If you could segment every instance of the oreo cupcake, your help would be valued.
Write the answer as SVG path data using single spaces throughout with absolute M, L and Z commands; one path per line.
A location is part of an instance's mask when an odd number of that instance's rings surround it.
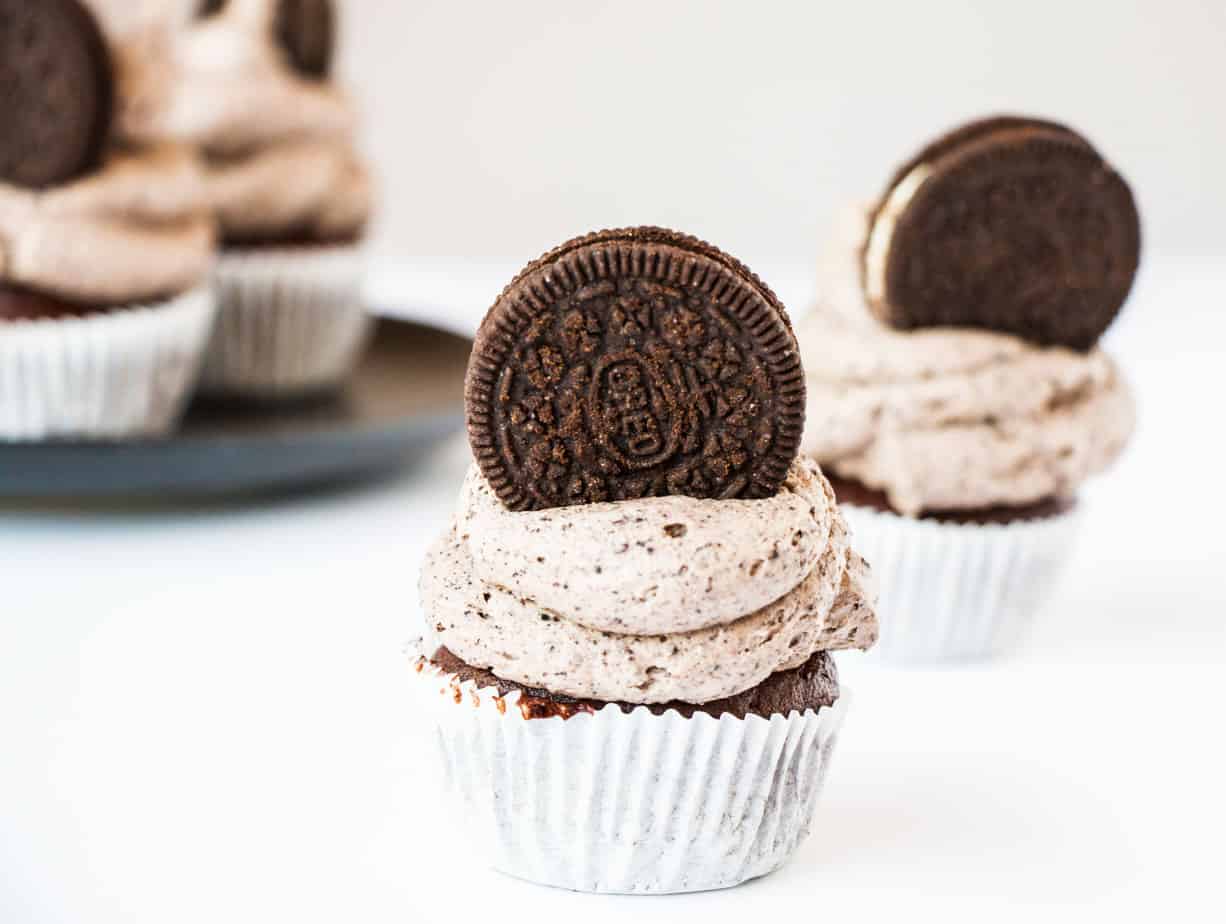
M 1003 117 L 970 124 L 936 141 L 898 171 L 879 201 L 847 212 L 820 269 L 820 303 L 800 329 L 808 374 L 808 420 L 803 450 L 830 474 L 853 531 L 882 578 L 882 655 L 904 661 L 979 658 L 1014 646 L 1067 562 L 1079 520 L 1076 489 L 1119 457 L 1134 427 L 1134 399 L 1113 360 L 1095 345 L 1126 299 L 1139 261 L 1140 226 L 1129 187 L 1088 142 L 1069 128 L 1033 119 Z
M 198 164 L 190 152 L 172 144 L 136 147 L 111 129 L 115 101 L 111 54 L 96 20 L 78 0 L 0 0 L 0 99 L 7 127 L 0 139 L 0 440 L 102 439 L 157 435 L 170 429 L 178 419 L 196 377 L 213 318 L 213 299 L 207 283 L 213 255 L 213 225 Z
M 692 238 L 651 227 L 579 237 L 529 265 L 504 291 L 480 326 L 466 382 L 468 430 L 474 457 L 454 522 L 428 553 L 420 581 L 426 632 L 416 664 L 422 703 L 437 728 L 444 766 L 473 842 L 500 871 L 548 885 L 596 892 L 683 892 L 732 886 L 780 867 L 809 832 L 817 798 L 846 707 L 831 651 L 872 645 L 877 628 L 868 566 L 852 549 L 832 491 L 814 462 L 796 459 L 803 422 L 804 384 L 797 346 L 782 305 L 742 264 Z
M 330 0 L 210 0 L 135 33 L 125 45 L 124 80 L 130 89 L 121 119 L 131 132 L 146 138 L 173 138 L 198 144 L 203 152 L 209 198 L 220 226 L 222 248 L 215 276 L 220 315 L 204 369 L 202 386 L 205 391 L 267 397 L 290 396 L 338 387 L 358 361 L 372 326 L 361 299 L 364 264 L 361 244 L 371 210 L 371 178 L 354 142 L 356 120 L 349 98 L 330 80 L 335 16 Z

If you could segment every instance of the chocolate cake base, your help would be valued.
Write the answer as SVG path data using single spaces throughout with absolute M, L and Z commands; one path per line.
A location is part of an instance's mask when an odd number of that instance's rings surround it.
M 840 693 L 835 663 L 828 652 L 818 652 L 798 668 L 774 674 L 758 685 L 735 695 L 703 704 L 694 704 L 677 701 L 655 704 L 613 703 L 625 713 L 644 706 L 657 716 L 672 709 L 687 718 L 699 712 L 718 717 L 726 713 L 740 719 L 752 714 L 763 717 L 832 706 Z M 519 692 L 518 707 L 525 718 L 569 717 L 582 713 L 595 713 L 609 703 L 571 697 L 501 679 L 489 671 L 471 666 L 441 646 L 427 661 L 462 682 L 472 681 L 480 688 L 495 688 L 502 697 L 514 692 Z M 422 669 L 428 659 L 419 660 L 418 669 Z
M 100 304 L 88 304 L 71 301 L 17 287 L 0 285 L 0 322 L 17 321 L 51 320 L 92 315 L 114 310 L 119 306 Z
M 919 519 L 961 524 L 1004 524 L 1052 517 L 1068 512 L 1076 504 L 1073 498 L 1050 498 L 1029 505 L 1013 507 L 999 506 L 987 508 L 956 510 L 926 510 L 920 514 Z M 902 515 L 891 506 L 885 492 L 868 487 L 855 480 L 842 478 L 828 472 L 824 472 L 834 491 L 838 502 L 885 512 Z
M 221 242 L 221 251 L 268 251 L 289 249 L 347 247 L 357 245 L 363 238 L 363 233 L 325 237 L 314 236 L 307 232 L 288 231 L 280 235 L 249 236 L 230 234 L 225 235 Z

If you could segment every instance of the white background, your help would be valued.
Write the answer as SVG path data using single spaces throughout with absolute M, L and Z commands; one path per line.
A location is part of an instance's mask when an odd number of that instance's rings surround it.
M 1088 527 L 1067 575 L 1024 652 L 1002 663 L 937 671 L 892 671 L 851 653 L 838 659 L 855 699 L 810 841 L 782 873 L 730 893 L 658 899 L 587 898 L 515 882 L 480 869 L 441 801 L 424 730 L 414 722 L 404 647 L 419 622 L 415 584 L 422 550 L 450 513 L 467 454 L 461 441 L 442 448 L 417 470 L 376 486 L 279 501 L 91 509 L 0 503 L 0 922 L 453 921 L 473 918 L 707 920 L 1079 920 L 1221 920 L 1226 609 L 1222 572 L 1223 362 L 1226 357 L 1226 119 L 1222 118 L 1226 8 L 1210 0 L 921 4 L 652 2 L 471 4 L 351 0 L 346 67 L 368 114 L 368 142 L 384 180 L 383 215 L 376 232 L 378 299 L 470 329 L 518 262 L 591 227 L 654 221 L 697 233 L 751 262 L 798 312 L 812 295 L 811 260 L 835 203 L 873 192 L 915 143 L 962 117 L 1005 108 L 1043 113 L 1083 127 L 1134 182 L 1147 219 L 1148 261 L 1135 298 L 1109 340 L 1139 391 L 1141 428 L 1122 464 L 1084 491 Z
M 1084 130 L 1136 186 L 1151 252 L 1216 255 L 1226 252 L 1226 132 L 1226 5 L 1216 0 L 876 0 L 622 0 L 470 2 L 447 0 L 347 0 L 345 71 L 367 116 L 367 139 L 385 186 L 375 244 L 384 256 L 466 256 L 528 258 L 583 231 L 654 222 L 703 236 L 753 265 L 808 261 L 819 245 L 831 210 L 850 196 L 876 195 L 894 167 L 926 139 L 964 119 L 1003 110 L 1047 115 Z

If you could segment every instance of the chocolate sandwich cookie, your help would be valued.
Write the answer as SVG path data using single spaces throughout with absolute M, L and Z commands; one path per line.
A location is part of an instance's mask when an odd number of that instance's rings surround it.
M 274 21 L 274 32 L 292 67 L 302 75 L 319 80 L 325 79 L 330 71 L 334 45 L 335 27 L 335 11 L 331 0 L 279 0 Z
M 477 333 L 466 382 L 468 432 L 474 456 L 499 499 L 512 511 L 671 494 L 724 498 L 762 498 L 776 493 L 796 455 L 803 427 L 805 385 L 796 341 L 784 308 L 770 290 L 739 262 L 693 237 L 655 227 L 603 231 L 570 241 L 530 264 L 502 292 Z
M 68 182 L 98 166 L 110 127 L 113 98 L 113 81 L 109 54 L 98 26 L 89 11 L 76 0 L 0 0 L 0 111 L 4 113 L 5 126 L 0 135 L 0 181 L 34 190 Z
M 977 327 L 1013 334 L 1042 345 L 1061 345 L 1082 350 L 1091 348 L 1114 319 L 1131 289 L 1140 257 L 1140 222 L 1129 186 L 1084 137 L 1063 125 L 1038 119 L 1004 116 L 971 123 L 937 139 L 896 173 L 872 216 L 863 255 L 863 281 L 868 304 L 881 321 L 901 329 L 935 326 Z
M 688 719 L 699 712 L 718 718 L 726 713 L 740 720 L 751 714 L 766 718 L 776 714 L 787 715 L 794 711 L 818 710 L 833 705 L 840 693 L 838 674 L 834 660 L 828 652 L 819 651 L 797 668 L 776 672 L 759 684 L 732 696 L 702 704 L 693 704 L 680 701 L 653 704 L 613 703 L 625 714 L 637 708 L 645 708 L 657 715 L 674 710 Z M 600 711 L 608 702 L 575 698 L 505 680 L 484 669 L 473 667 L 442 646 L 429 659 L 429 663 L 454 677 L 456 683 L 473 682 L 480 689 L 495 688 L 502 697 L 516 691 L 520 694 L 517 705 L 524 718 L 568 718 L 574 715 Z M 423 657 L 418 666 L 422 670 L 427 662 Z

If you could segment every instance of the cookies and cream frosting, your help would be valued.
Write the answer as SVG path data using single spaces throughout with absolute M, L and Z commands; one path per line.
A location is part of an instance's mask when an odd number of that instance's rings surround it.
M 937 328 L 897 331 L 878 323 L 865 304 L 860 266 L 868 220 L 865 209 L 849 211 L 821 268 L 822 290 L 816 310 L 797 327 L 807 374 L 807 412 L 803 449 L 830 471 L 885 492 L 894 508 L 912 516 L 925 511 L 1024 505 L 1048 498 L 1071 495 L 1082 481 L 1108 466 L 1121 452 L 1134 427 L 1133 395 L 1111 359 L 1098 348 L 1085 354 L 1062 348 L 1041 348 L 1011 335 L 971 329 Z
M 187 24 L 160 19 L 135 30 L 120 43 L 119 72 L 121 107 L 118 116 L 122 132 L 135 138 L 176 138 L 199 145 L 204 150 L 207 188 L 226 239 L 258 239 L 300 234 L 325 241 L 359 236 L 371 215 L 372 179 L 355 143 L 356 119 L 352 101 L 334 84 L 302 77 L 292 70 L 272 35 L 276 0 L 231 0 L 219 13 Z
M 763 500 L 717 500 L 672 496 L 522 512 L 506 511 L 475 464 L 467 476 L 455 524 L 428 552 L 420 586 L 430 641 L 505 679 L 577 697 L 638 703 L 707 702 L 745 691 L 776 672 L 800 666 L 819 650 L 869 646 L 876 640 L 875 597 L 867 564 L 849 547 L 847 529 L 828 484 L 812 461 L 795 462 L 781 492 Z
M 113 149 L 100 170 L 67 184 L 42 190 L 29 190 L 0 183 L 0 281 L 75 301 L 117 304 L 178 294 L 204 281 L 213 260 L 214 223 L 208 206 L 204 180 L 196 157 L 180 145 L 162 144 L 139 150 Z

